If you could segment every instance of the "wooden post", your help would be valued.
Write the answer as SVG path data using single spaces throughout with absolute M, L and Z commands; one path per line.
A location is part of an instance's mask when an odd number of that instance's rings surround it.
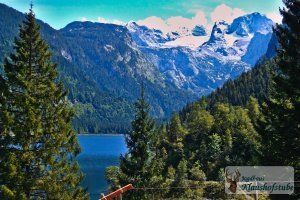
M 122 194 L 129 190 L 134 189 L 133 185 L 131 184 L 129 184 L 111 193 L 106 196 L 102 196 L 100 200 L 110 200 L 114 198 L 116 198 L 122 200 Z

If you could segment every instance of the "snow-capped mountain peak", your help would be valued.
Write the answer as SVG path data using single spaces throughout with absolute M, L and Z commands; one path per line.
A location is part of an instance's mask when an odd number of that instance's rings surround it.
M 229 24 L 224 21 L 216 22 L 213 27 L 210 38 L 208 41 L 199 47 L 199 50 L 211 54 L 212 52 L 224 58 L 222 59 L 224 60 L 232 59 L 237 60 L 241 60 L 249 51 L 249 44 L 254 45 L 253 39 L 258 40 L 262 40 L 262 42 L 268 42 L 270 38 L 270 34 L 272 33 L 272 28 L 273 22 L 265 16 L 259 13 L 254 13 L 239 17 L 234 20 L 232 24 Z M 260 55 L 253 55 L 253 58 L 247 58 L 247 62 L 253 65 L 256 61 Z M 265 45 L 263 44 L 256 44 L 259 45 Z
M 149 29 L 148 27 L 139 25 L 135 22 L 132 21 L 128 23 L 124 26 L 128 29 L 132 36 L 134 41 L 135 41 L 138 46 L 150 46 L 155 47 L 160 46 L 170 40 L 169 38 L 168 40 L 161 30 L 153 29 Z
M 165 79 L 174 84 L 178 88 L 190 90 L 198 94 L 206 94 L 223 84 L 227 79 L 236 77 L 245 71 L 251 69 L 266 52 L 272 35 L 272 30 L 273 22 L 265 16 L 259 13 L 254 13 L 236 18 L 231 24 L 224 21 L 220 21 L 215 23 L 210 30 L 206 30 L 203 26 L 197 25 L 192 28 L 179 27 L 178 30 L 171 31 L 166 33 L 158 30 L 150 29 L 145 26 L 141 26 L 133 22 L 126 25 L 138 47 L 146 56 L 148 60 L 156 66 L 163 75 Z
M 230 26 L 227 34 L 231 34 L 235 33 L 237 35 L 242 37 L 247 36 L 256 32 L 260 32 L 262 34 L 267 34 L 271 32 L 272 32 L 273 21 L 269 19 L 264 15 L 261 14 L 257 12 L 250 14 L 236 18 Z
M 217 41 L 223 41 L 225 40 L 224 36 L 228 30 L 229 24 L 228 24 L 224 21 L 219 21 L 221 22 L 216 22 L 213 27 L 210 38 L 208 42 L 209 43 L 215 43 Z
M 208 40 L 207 32 L 203 26 L 199 25 L 196 26 L 192 29 L 185 27 L 181 27 L 176 31 L 172 31 L 164 34 L 161 30 L 153 29 L 147 27 L 142 25 L 140 25 L 135 22 L 131 21 L 124 26 L 128 29 L 137 45 L 139 46 L 165 48 L 176 47 L 181 46 L 190 48 L 195 49 L 206 41 Z
M 192 33 L 192 35 L 195 36 L 206 36 L 207 34 L 207 33 L 204 26 L 202 25 L 197 25 L 193 28 Z

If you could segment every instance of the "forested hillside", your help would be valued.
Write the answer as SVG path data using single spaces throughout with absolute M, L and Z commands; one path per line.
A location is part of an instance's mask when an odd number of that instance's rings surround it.
M 187 114 L 192 111 L 194 105 L 204 100 L 208 104 L 208 108 L 212 108 L 218 103 L 223 103 L 228 104 L 234 106 L 246 106 L 250 99 L 252 97 L 258 100 L 259 104 L 266 100 L 269 96 L 271 92 L 273 84 L 271 78 L 272 74 L 276 71 L 276 66 L 274 60 L 270 59 L 271 60 L 265 60 L 255 66 L 251 71 L 245 72 L 239 77 L 234 80 L 228 80 L 224 85 L 213 92 L 209 95 L 201 98 L 198 102 L 189 104 L 182 109 L 179 113 L 182 120 L 184 120 L 187 118 Z
M 234 106 L 224 103 L 216 103 L 213 107 L 209 107 L 208 103 L 204 99 L 191 105 L 185 119 L 181 120 L 178 114 L 174 114 L 170 121 L 165 125 L 154 129 L 153 121 L 147 113 L 149 108 L 143 96 L 136 105 L 137 114 L 135 120 L 132 124 L 133 129 L 126 138 L 129 149 L 128 153 L 121 157 L 120 163 L 120 167 L 111 167 L 107 169 L 107 179 L 111 185 L 111 189 L 116 189 L 120 185 L 125 185 L 132 182 L 136 188 L 156 188 L 159 192 L 155 195 L 165 199 L 197 199 L 210 198 L 229 199 L 233 197 L 224 193 L 224 174 L 223 169 L 227 166 L 260 165 L 262 156 L 262 137 L 255 128 L 255 122 L 261 115 L 258 102 L 254 99 L 250 100 L 246 107 Z M 125 199 L 148 199 L 152 195 L 151 191 L 145 190 L 128 192 Z M 244 199 L 244 196 L 237 196 L 237 198 Z
M 47 24 L 37 19 L 37 22 L 41 28 L 41 35 L 47 42 L 53 54 L 52 60 L 59 65 L 59 79 L 64 82 L 68 91 L 68 96 L 76 111 L 76 115 L 73 121 L 74 128 L 79 133 L 125 133 L 130 127 L 130 122 L 133 118 L 133 102 L 138 98 L 138 89 L 142 83 L 147 87 L 149 91 L 147 95 L 151 102 L 152 107 L 151 111 L 152 115 L 159 119 L 168 118 L 172 112 L 178 110 L 183 107 L 186 103 L 196 99 L 196 96 L 186 91 L 180 90 L 164 80 L 154 66 L 146 60 L 140 52 L 133 47 L 131 36 L 127 30 L 121 26 L 113 25 L 75 22 L 60 30 L 55 30 Z M 13 51 L 13 39 L 18 33 L 18 27 L 24 18 L 23 14 L 3 4 L 0 4 L 1 17 L 0 22 L 0 59 L 1 63 L 6 56 Z
M 271 77 L 271 73 L 275 70 L 274 66 L 275 64 L 273 60 L 269 60 L 258 64 L 251 70 L 242 74 L 241 76 L 234 80 L 230 80 L 225 83 L 222 87 L 213 92 L 207 96 L 207 100 L 210 105 L 214 105 L 218 102 L 228 103 L 235 106 L 245 106 L 249 100 L 250 96 L 254 97 L 261 102 L 265 100 L 270 95 L 270 91 L 272 87 Z
M 121 156 L 119 167 L 111 167 L 107 169 L 106 175 L 112 189 L 116 189 L 120 185 L 131 183 L 142 190 L 133 190 L 124 195 L 123 199 L 150 199 L 154 189 L 156 198 L 165 199 L 246 199 L 251 198 L 242 194 L 232 196 L 224 192 L 225 174 L 223 169 L 227 166 L 292 166 L 295 170 L 295 188 L 293 194 L 279 195 L 273 194 L 267 195 L 259 194 L 259 199 L 289 199 L 294 200 L 299 199 L 300 194 L 298 181 L 300 177 L 300 144 L 299 140 L 300 132 L 299 126 L 300 122 L 300 64 L 299 60 L 300 28 L 300 2 L 296 0 L 284 1 L 285 8 L 280 10 L 284 24 L 278 25 L 274 28 L 276 36 L 280 46 L 277 50 L 275 58 L 258 64 L 255 69 L 244 74 L 234 81 L 229 81 L 221 88 L 209 96 L 189 105 L 182 111 L 181 115 L 174 113 L 170 121 L 165 125 L 157 127 L 153 126 L 153 121 L 149 116 L 149 107 L 142 93 L 140 98 L 136 104 L 136 116 L 132 124 L 133 130 L 127 135 L 126 140 L 129 152 Z M 274 37 L 272 43 L 276 44 Z

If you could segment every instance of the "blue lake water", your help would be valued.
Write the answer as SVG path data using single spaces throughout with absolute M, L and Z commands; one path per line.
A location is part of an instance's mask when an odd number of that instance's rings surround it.
M 81 147 L 81 152 L 77 159 L 81 168 L 82 172 L 85 173 L 85 178 L 82 183 L 83 187 L 87 188 L 90 194 L 91 200 L 99 199 L 101 193 L 107 191 L 107 183 L 104 176 L 105 174 L 105 168 L 109 166 L 114 166 L 118 165 L 120 155 L 126 153 L 126 148 L 125 139 L 123 135 L 117 136 L 86 136 L 80 135 L 78 137 L 78 141 Z

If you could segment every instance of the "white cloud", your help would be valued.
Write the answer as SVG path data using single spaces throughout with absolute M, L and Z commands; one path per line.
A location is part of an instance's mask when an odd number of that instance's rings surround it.
M 97 20 L 97 22 L 102 23 L 108 23 L 108 19 L 107 21 L 106 19 L 102 17 L 98 17 Z
M 118 20 L 113 20 L 111 21 L 113 24 L 120 25 L 125 25 L 125 22 Z
M 210 14 L 212 21 L 215 22 L 223 20 L 229 23 L 230 23 L 236 18 L 240 16 L 242 16 L 246 14 L 244 11 L 238 8 L 232 8 L 226 5 L 226 4 L 222 4 L 218 6 L 217 6 L 214 11 Z
M 137 21 L 137 24 L 146 26 L 153 29 L 158 29 L 164 32 L 169 32 L 169 27 L 163 19 L 159 17 L 153 16 L 147 18 L 146 19 Z
M 87 19 L 86 17 L 82 17 L 81 16 L 80 21 L 84 22 L 88 20 Z
M 197 25 L 203 25 L 207 31 L 210 31 L 212 27 L 212 23 L 223 20 L 230 23 L 237 17 L 247 14 L 242 10 L 238 8 L 232 8 L 224 4 L 220 4 L 222 5 L 217 6 L 213 12 L 207 15 L 199 8 L 198 10 L 194 10 L 195 16 L 191 18 L 187 18 L 180 16 L 174 16 L 164 20 L 161 18 L 156 16 L 152 16 L 145 19 L 137 21 L 138 24 L 146 26 L 150 28 L 162 30 L 165 34 L 169 32 L 176 31 L 183 33 L 185 30 L 181 29 L 184 27 L 191 30 Z
M 179 31 L 183 32 L 188 30 L 183 30 L 183 28 L 186 28 L 190 30 L 194 28 L 197 25 L 202 25 L 205 27 L 209 26 L 208 25 L 208 21 L 203 11 L 198 11 L 194 17 L 190 19 L 191 18 L 187 18 L 180 16 L 175 16 L 171 17 L 166 20 L 163 20 L 162 18 L 154 16 L 149 17 L 143 20 L 140 20 L 136 22 L 139 23 L 137 24 L 146 26 L 150 28 L 157 29 L 161 30 L 164 33 L 166 33 L 174 31 Z
M 282 17 L 279 12 L 273 12 L 271 13 L 267 13 L 266 16 L 274 22 L 277 23 L 281 24 L 282 22 Z
M 97 20 L 97 22 L 102 23 L 109 24 L 124 25 L 125 23 L 119 20 L 109 20 L 102 17 L 98 17 Z
M 122 21 L 118 20 L 109 20 L 102 17 L 98 17 L 96 21 L 90 20 L 89 20 L 85 17 L 81 17 L 79 20 L 83 22 L 89 21 L 94 22 L 109 24 L 124 25 L 126 24 Z
M 191 19 L 185 18 L 180 16 L 174 17 L 170 17 L 172 18 L 167 19 L 167 24 L 170 26 L 175 28 L 176 29 L 184 27 L 191 28 L 191 29 L 195 27 L 197 25 L 201 25 L 205 26 L 208 24 L 208 20 L 207 20 L 205 15 L 204 12 L 200 11 L 198 11 L 195 16 Z

